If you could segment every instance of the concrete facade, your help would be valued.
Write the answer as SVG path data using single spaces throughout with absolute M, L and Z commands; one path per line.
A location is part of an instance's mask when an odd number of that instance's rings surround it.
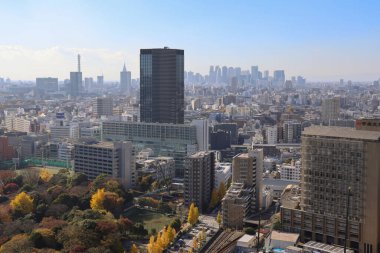
M 347 207 L 348 186 L 352 188 L 352 195 L 350 200 L 349 213 L 348 246 L 357 252 L 372 253 L 379 252 L 380 232 L 380 189 L 379 185 L 380 177 L 380 132 L 337 127 L 315 127 L 305 128 L 302 139 L 302 155 L 301 198 L 300 209 L 292 209 L 282 208 L 281 213 L 283 228 L 289 230 L 298 231 L 301 235 L 301 241 L 306 242 L 311 240 L 336 245 L 344 245 L 345 229 L 346 225 L 345 218 Z

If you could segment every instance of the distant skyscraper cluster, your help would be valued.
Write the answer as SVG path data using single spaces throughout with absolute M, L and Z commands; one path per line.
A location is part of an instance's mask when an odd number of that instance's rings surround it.
M 211 84 L 226 84 L 231 86 L 231 90 L 235 92 L 238 87 L 248 85 L 261 86 L 265 86 L 272 85 L 275 87 L 283 87 L 285 83 L 286 79 L 285 72 L 284 70 L 276 70 L 273 72 L 273 76 L 268 75 L 270 70 L 260 71 L 258 66 L 251 66 L 251 70 L 243 70 L 239 67 L 232 67 L 224 66 L 220 67 L 219 65 L 214 66 L 210 66 L 208 75 L 204 76 L 198 73 L 195 74 L 191 71 L 185 72 L 185 82 L 188 84 L 206 83 Z M 293 85 L 297 85 L 302 86 L 306 84 L 306 79 L 301 76 L 293 77 L 289 81 Z

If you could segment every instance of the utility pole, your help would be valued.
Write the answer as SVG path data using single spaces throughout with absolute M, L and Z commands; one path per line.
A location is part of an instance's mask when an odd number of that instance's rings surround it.
M 347 246 L 347 242 L 349 230 L 348 219 L 349 221 L 349 214 L 350 202 L 350 198 L 352 194 L 351 187 L 348 187 L 347 199 L 346 214 L 346 227 L 345 231 L 344 248 L 344 253 L 346 253 Z
M 257 252 L 259 252 L 260 246 L 260 235 L 261 219 L 261 210 L 263 209 L 259 208 L 259 222 L 258 227 L 258 231 L 257 235 L 258 233 L 257 240 Z

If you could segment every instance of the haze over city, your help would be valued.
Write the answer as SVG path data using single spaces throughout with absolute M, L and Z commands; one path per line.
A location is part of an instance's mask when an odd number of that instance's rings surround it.
M 0 3 L 0 253 L 23 252 L 54 253 L 380 253 L 380 2 L 351 0 L 121 0 L 13 0 Z
M 284 69 L 289 76 L 301 74 L 311 81 L 336 81 L 342 78 L 357 81 L 369 81 L 379 77 L 380 61 L 380 52 L 377 45 L 380 40 L 380 9 L 378 1 L 299 1 L 115 1 L 35 1 L 2 1 L 0 11 L 1 40 L 0 45 L 0 75 L 16 80 L 34 80 L 36 76 L 56 76 L 62 79 L 68 78 L 67 73 L 76 69 L 75 54 L 81 54 L 83 72 L 89 76 L 104 74 L 106 80 L 117 80 L 124 61 L 135 79 L 139 74 L 139 48 L 162 47 L 180 48 L 186 50 L 185 70 L 207 74 L 210 65 L 238 66 L 248 70 L 251 65 L 259 65 L 261 69 Z

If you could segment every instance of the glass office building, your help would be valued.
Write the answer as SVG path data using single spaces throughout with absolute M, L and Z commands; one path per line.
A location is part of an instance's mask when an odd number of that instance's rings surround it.
M 184 124 L 184 50 L 172 49 L 166 47 L 162 49 L 140 49 L 140 120 L 144 122 L 163 123 Z
M 152 123 L 138 122 L 108 121 L 102 123 L 102 136 L 103 140 L 115 141 L 119 141 L 123 140 L 132 142 L 137 151 L 146 148 L 151 148 L 153 151 L 155 156 L 166 156 L 173 157 L 175 161 L 175 175 L 182 178 L 184 174 L 184 168 L 183 166 L 185 157 L 194 153 L 198 150 L 196 131 L 196 126 L 192 125 L 182 124 Z

